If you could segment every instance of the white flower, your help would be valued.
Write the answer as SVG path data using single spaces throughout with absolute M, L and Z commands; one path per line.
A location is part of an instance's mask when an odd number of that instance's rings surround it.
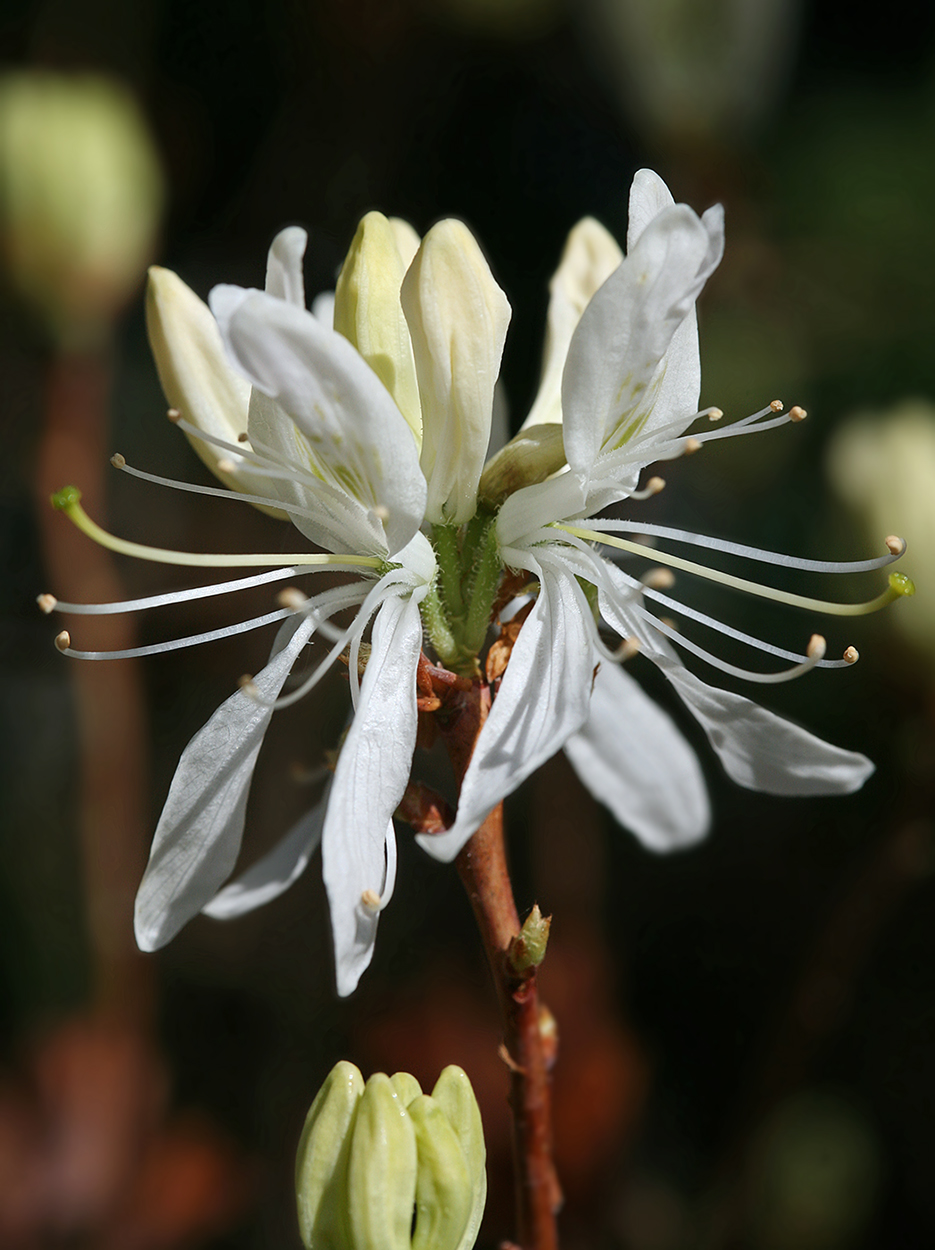
M 144 548 L 106 536 L 82 513 L 75 492 L 64 492 L 59 503 L 85 531 L 119 551 L 194 566 L 276 565 L 270 573 L 124 605 L 56 605 L 63 611 L 119 611 L 227 592 L 327 567 L 362 574 L 360 580 L 307 598 L 292 588 L 281 609 L 240 625 L 123 654 L 150 654 L 282 620 L 268 665 L 225 702 L 183 752 L 158 825 L 136 906 L 136 937 L 144 951 L 159 948 L 201 909 L 218 916 L 238 914 L 279 893 L 296 877 L 320 839 L 334 933 L 339 991 L 350 993 L 370 959 L 379 913 L 392 893 L 396 861 L 392 816 L 408 780 L 416 731 L 416 667 L 423 640 L 419 604 L 432 585 L 436 567 L 431 545 L 420 531 L 427 490 L 413 433 L 387 389 L 347 339 L 305 311 L 301 268 L 305 233 L 292 228 L 278 236 L 270 251 L 266 292 L 218 286 L 210 297 L 217 321 L 176 276 L 157 270 L 150 291 L 150 329 L 166 393 L 182 414 L 175 417 L 205 461 L 241 494 L 209 488 L 187 488 L 275 507 L 307 538 L 332 553 L 214 557 Z M 219 894 L 238 857 L 254 766 L 274 709 L 309 690 L 348 647 L 355 712 L 327 796 L 267 857 Z M 326 659 L 296 691 L 280 696 L 292 666 L 317 631 L 334 643 Z M 358 658 L 362 635 L 372 619 L 372 648 L 358 689 Z M 336 612 L 356 607 L 353 623 L 342 630 L 330 622 Z M 72 650 L 66 636 L 61 649 L 84 658 L 106 657 Z M 152 478 L 116 459 L 123 470 Z
M 647 585 L 598 553 L 594 544 L 606 544 L 696 573 L 706 569 L 615 535 L 620 531 L 715 547 L 751 559 L 828 572 L 845 566 L 794 560 L 653 525 L 593 518 L 612 502 L 655 494 L 660 478 L 637 490 L 642 469 L 714 438 L 762 430 L 784 422 L 778 403 L 732 426 L 686 439 L 686 431 L 700 416 L 720 417 L 718 410 L 697 413 L 701 379 L 694 302 L 723 254 L 723 213 L 718 206 L 699 217 L 685 205 L 675 205 L 663 181 L 645 169 L 633 179 L 626 260 L 600 226 L 588 220 L 575 229 L 553 284 L 541 391 L 521 435 L 485 470 L 480 489 L 499 507 L 495 531 L 503 566 L 527 572 L 538 585 L 536 601 L 521 629 L 464 779 L 455 824 L 441 836 L 419 836 L 424 848 L 440 859 L 452 859 L 494 806 L 563 746 L 585 783 L 647 845 L 659 851 L 687 844 L 704 835 L 709 823 L 708 801 L 697 759 L 669 718 L 648 699 L 601 637 L 585 587 L 590 587 L 606 625 L 659 666 L 704 730 L 729 775 L 743 786 L 783 795 L 845 794 L 860 788 L 874 767 L 863 755 L 834 747 L 741 696 L 707 685 L 684 666 L 668 637 L 728 672 L 758 681 L 784 680 L 816 665 L 839 666 L 854 660 L 826 661 L 824 640 L 815 636 L 801 657 L 750 638 L 666 596 L 657 576 Z M 648 610 L 646 599 L 793 663 L 793 668 L 770 675 L 739 670 L 698 647 Z M 833 611 L 863 611 L 868 606 L 824 605 L 724 576 L 719 579 L 772 598 Z M 900 555 L 905 545 L 892 538 L 886 557 L 847 566 L 852 569 L 880 568 Z M 554 423 L 561 421 L 567 469 L 557 472 Z M 905 589 L 897 585 L 880 598 L 894 598 Z M 533 483 L 514 490 L 519 476 Z

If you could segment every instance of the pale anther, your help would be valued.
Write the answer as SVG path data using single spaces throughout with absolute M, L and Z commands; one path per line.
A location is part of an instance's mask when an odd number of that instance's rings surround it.
M 769 406 L 771 410 L 778 413 L 782 411 L 784 406 L 783 402 L 778 400 L 772 400 Z
M 361 895 L 361 904 L 366 911 L 375 914 L 381 910 L 381 900 L 379 895 L 372 889 L 365 889 Z
M 824 657 L 826 650 L 826 641 L 824 637 L 817 634 L 813 634 L 810 639 L 806 651 L 807 657 L 811 660 L 819 660 Z
M 239 689 L 251 697 L 255 696 L 258 692 L 253 676 L 250 674 L 244 674 L 238 680 L 237 684 Z
M 389 517 L 389 510 L 385 505 L 379 504 L 374 506 L 373 511 L 374 515 L 381 521 L 386 521 Z
M 109 459 L 112 466 L 118 469 L 124 468 L 126 464 L 126 459 L 121 453 L 116 453 Z
M 843 657 L 848 664 L 853 664 L 857 662 L 859 658 L 859 651 L 853 646 L 848 646 L 844 652 Z
M 52 594 L 44 593 L 37 596 L 37 603 L 41 611 L 47 615 L 54 611 L 58 601 Z
M 675 583 L 675 577 L 673 573 L 669 568 L 659 567 L 648 570 L 642 577 L 641 580 L 644 585 L 652 589 L 661 590 L 671 589 Z
M 658 494 L 664 489 L 666 484 L 664 479 L 659 476 L 653 476 L 647 481 L 645 490 L 651 494 Z
M 716 407 L 714 407 L 708 410 L 708 417 L 709 421 L 714 422 L 721 420 L 724 415 L 723 411 Z
M 232 459 L 227 458 L 223 458 L 218 461 L 218 468 L 221 472 L 232 473 L 236 471 L 236 466 Z
M 698 438 L 690 437 L 685 440 L 684 449 L 684 454 L 689 455 L 693 454 L 700 450 L 703 444 Z
M 181 419 L 181 412 L 177 409 L 173 407 L 170 407 L 167 412 L 167 416 L 170 422 L 175 423 Z
M 794 423 L 802 422 L 807 416 L 807 411 L 799 406 L 797 405 L 790 408 L 788 415 L 790 420 Z
M 885 540 L 885 545 L 892 554 L 899 556 L 905 553 L 907 545 L 905 540 L 895 535 L 888 535 Z
M 288 587 L 280 591 L 276 598 L 277 604 L 281 607 L 297 611 L 301 610 L 308 601 L 308 597 L 295 587 Z
M 61 652 L 67 651 L 71 645 L 71 639 L 68 630 L 63 630 L 55 637 L 55 647 Z
M 639 653 L 641 645 L 639 639 L 635 637 L 631 637 L 623 640 L 613 653 L 614 660 L 622 663 L 632 658 Z

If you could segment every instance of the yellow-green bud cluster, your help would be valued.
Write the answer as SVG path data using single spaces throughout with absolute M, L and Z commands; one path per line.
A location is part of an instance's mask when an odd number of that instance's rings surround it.
M 471 1250 L 481 1221 L 486 1195 L 485 1149 L 480 1115 L 470 1082 L 463 1070 L 453 1064 L 443 1071 L 430 1095 L 423 1094 L 417 1080 L 407 1073 L 375 1074 L 365 1083 L 355 1065 L 342 1060 L 331 1071 L 308 1113 L 297 1153 L 296 1186 L 300 1231 L 306 1250 Z

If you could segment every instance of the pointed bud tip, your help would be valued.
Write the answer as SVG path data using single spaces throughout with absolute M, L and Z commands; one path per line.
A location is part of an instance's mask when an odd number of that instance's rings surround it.
M 518 975 L 527 972 L 539 966 L 544 959 L 548 942 L 552 916 L 543 917 L 539 905 L 535 904 L 523 925 L 520 933 L 513 938 L 508 949 L 508 959 L 511 967 Z

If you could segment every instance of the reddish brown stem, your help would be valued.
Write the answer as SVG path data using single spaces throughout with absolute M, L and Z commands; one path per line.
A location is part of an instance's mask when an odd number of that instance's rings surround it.
M 551 1114 L 549 1072 L 540 1026 L 540 1011 L 535 967 L 518 974 L 510 962 L 509 947 L 521 930 L 509 876 L 503 834 L 503 808 L 497 805 L 457 857 L 457 866 L 475 915 L 496 986 L 504 1028 L 503 1056 L 510 1072 L 510 1103 L 513 1114 L 513 1145 L 519 1246 L 524 1250 L 557 1250 L 556 1213 L 562 1199 L 552 1160 Z M 459 781 L 463 776 L 490 702 L 485 684 L 475 683 L 470 692 L 461 692 L 448 705 L 444 735 Z

